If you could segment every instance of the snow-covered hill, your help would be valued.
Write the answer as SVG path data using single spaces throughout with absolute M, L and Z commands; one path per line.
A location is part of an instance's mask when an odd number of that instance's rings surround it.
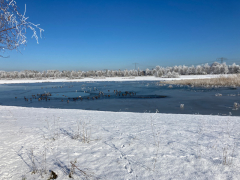
M 186 115 L 160 114 L 116 112 L 106 112 L 79 110 L 73 110 L 38 108 L 12 107 L 0 106 L 0 130 L 1 134 L 0 139 L 0 179 L 48 179 L 52 170 L 58 177 L 58 179 L 69 179 L 69 175 L 75 179 L 177 179 L 239 179 L 240 153 L 239 147 L 240 141 L 239 130 L 240 128 L 239 117 L 221 116 Z

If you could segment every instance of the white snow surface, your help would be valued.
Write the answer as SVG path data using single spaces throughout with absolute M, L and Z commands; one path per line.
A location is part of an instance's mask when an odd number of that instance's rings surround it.
M 196 79 L 213 78 L 221 76 L 219 75 L 182 75 L 178 78 L 164 78 L 152 76 L 147 76 L 129 77 L 112 77 L 100 78 L 102 77 L 96 78 L 92 78 L 74 79 L 54 79 L 52 78 L 40 80 L 34 79 L 22 79 L 4 80 L 0 80 L 0 84 L 5 84 L 24 83 L 34 83 L 53 82 L 76 82 L 95 81 L 155 81 L 172 80 L 191 79 Z M 223 76 L 227 76 L 229 75 L 225 75 Z
M 212 179 L 240 179 L 240 130 L 240 118 L 228 116 L 192 115 L 148 113 L 108 112 L 66 109 L 34 108 L 7 106 L 0 106 L 0 179 L 45 179 L 49 178 L 50 170 L 54 172 L 58 175 L 58 179 L 69 179 L 69 172 L 74 179 L 161 179 Z M 86 130 L 88 134 L 86 140 L 81 136 Z

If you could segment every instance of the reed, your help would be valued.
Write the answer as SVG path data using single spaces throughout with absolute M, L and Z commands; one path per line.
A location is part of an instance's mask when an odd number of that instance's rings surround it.
M 215 78 L 203 79 L 189 79 L 179 80 L 167 81 L 161 82 L 159 83 L 166 84 L 170 84 L 187 85 L 192 86 L 214 87 L 216 86 L 221 87 L 240 87 L 240 74 L 235 74 L 237 75 L 220 76 Z

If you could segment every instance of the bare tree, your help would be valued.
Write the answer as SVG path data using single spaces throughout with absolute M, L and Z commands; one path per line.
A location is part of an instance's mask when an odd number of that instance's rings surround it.
M 25 16 L 26 12 L 26 4 L 24 14 L 20 13 L 17 6 L 16 1 L 12 0 L 0 0 L 0 52 L 2 53 L 6 50 L 14 50 L 14 49 L 18 50 L 18 48 L 22 45 L 26 45 L 27 41 L 26 34 L 27 28 L 31 29 L 33 33 L 32 37 L 34 37 L 38 44 L 38 38 L 37 31 L 35 30 L 39 30 L 40 36 L 40 38 L 42 33 L 44 30 L 38 26 L 40 25 L 38 24 L 34 24 L 28 21 L 28 17 Z M 1 54 L 0 57 L 4 57 Z

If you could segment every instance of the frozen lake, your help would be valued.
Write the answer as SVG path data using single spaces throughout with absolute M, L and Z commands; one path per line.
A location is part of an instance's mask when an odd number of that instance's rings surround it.
M 240 88 L 195 88 L 184 86 L 180 87 L 175 85 L 171 88 L 167 85 L 164 86 L 155 81 L 136 81 L 126 82 L 78 82 L 44 83 L 16 84 L 0 84 L 0 105 L 31 107 L 58 108 L 67 109 L 77 109 L 92 110 L 109 111 L 140 112 L 156 112 L 156 108 L 161 113 L 194 114 L 198 114 L 229 115 L 229 111 L 234 116 L 240 116 L 240 110 L 233 107 L 234 102 L 240 103 Z M 184 108 L 180 108 L 180 104 L 184 104 Z M 219 92 L 223 96 L 216 96 Z

